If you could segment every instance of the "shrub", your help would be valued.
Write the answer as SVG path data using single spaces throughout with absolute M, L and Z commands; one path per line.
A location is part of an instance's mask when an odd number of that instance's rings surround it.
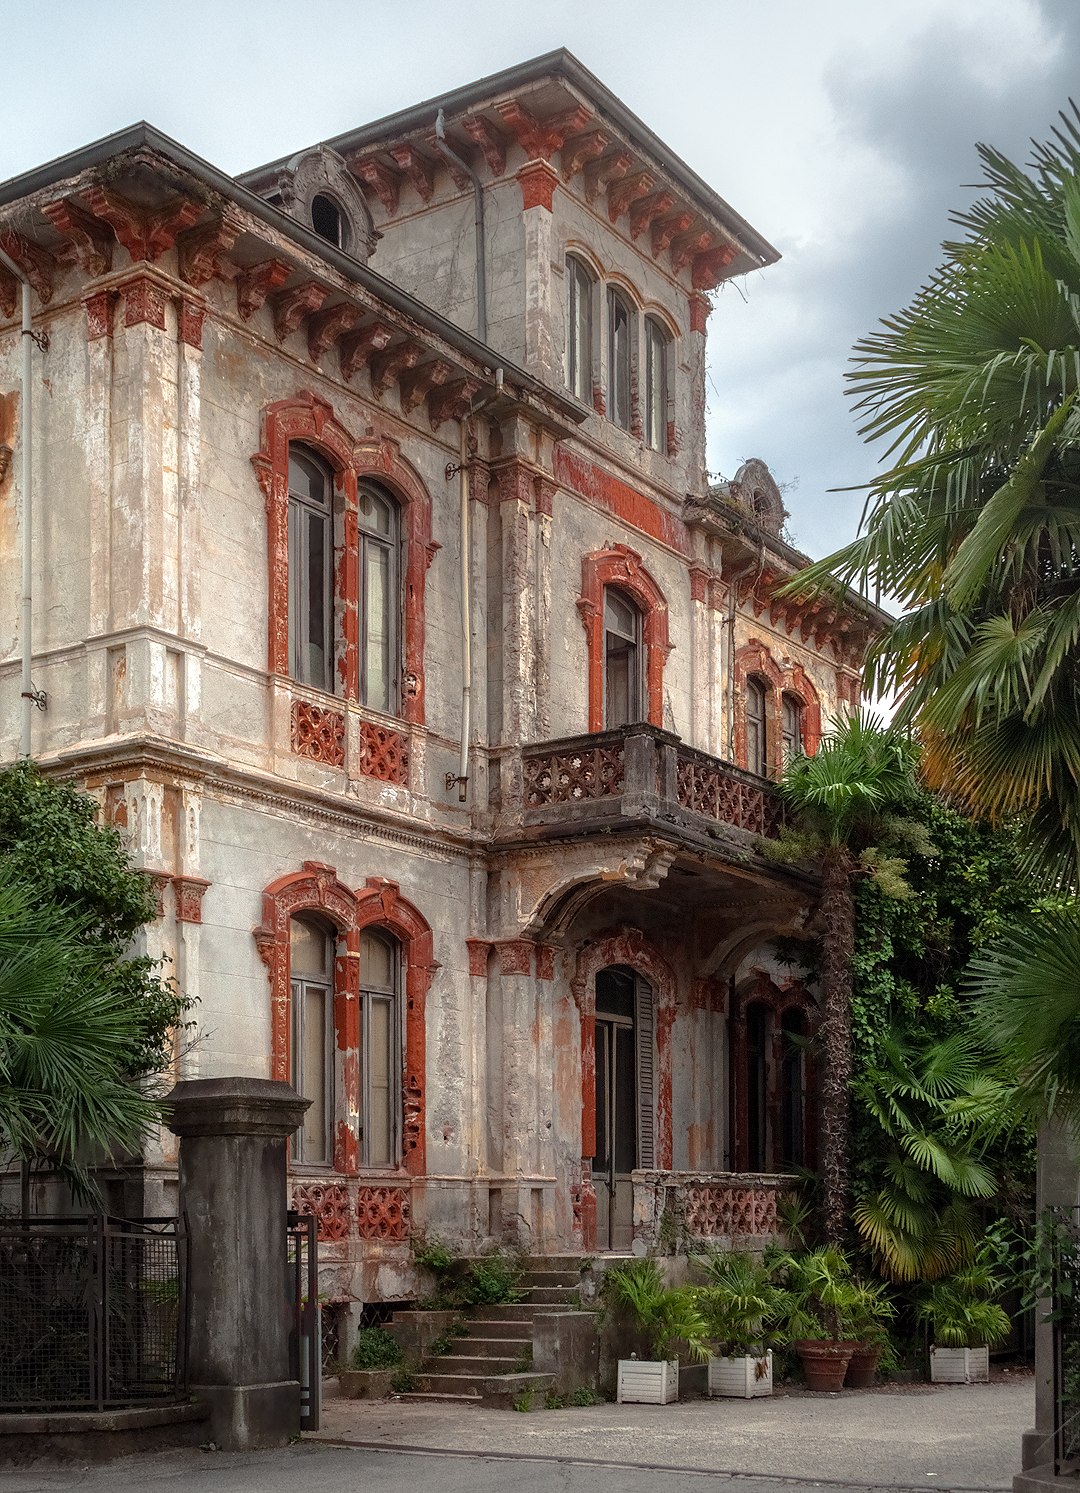
M 354 1370 L 366 1370 L 395 1368 L 401 1366 L 404 1360 L 401 1348 L 395 1339 L 379 1326 L 361 1327 L 349 1358 L 349 1369 Z

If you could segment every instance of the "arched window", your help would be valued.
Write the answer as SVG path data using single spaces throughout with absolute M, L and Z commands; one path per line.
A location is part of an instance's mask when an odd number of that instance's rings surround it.
M 746 766 L 748 771 L 763 777 L 768 776 L 769 766 L 767 744 L 767 725 L 766 704 L 768 687 L 764 681 L 756 677 L 749 677 L 746 684 Z
M 584 402 L 592 403 L 592 367 L 594 280 L 583 263 L 574 256 L 568 256 L 566 264 L 568 294 L 567 317 L 567 384 L 571 393 Z
M 288 513 L 288 622 L 290 675 L 300 683 L 332 692 L 334 675 L 333 552 L 333 479 L 330 469 L 314 452 L 293 443 L 289 448 L 288 473 L 289 506 Z
M 360 935 L 360 1060 L 361 1074 L 360 1165 L 375 1167 L 392 1167 L 398 1163 L 400 1151 L 401 1038 L 399 1012 L 400 978 L 400 950 L 396 940 L 378 928 L 366 928 Z
M 311 200 L 311 212 L 312 226 L 317 234 L 339 249 L 348 247 L 345 236 L 345 222 L 343 214 L 337 202 L 330 196 L 324 193 L 317 193 Z
M 667 385 L 668 339 L 660 323 L 655 318 L 647 318 L 645 324 L 645 437 L 647 446 L 662 453 L 666 448 L 668 389 Z
M 608 387 L 607 414 L 612 421 L 625 429 L 630 430 L 632 420 L 631 399 L 631 380 L 633 317 L 629 305 L 617 290 L 610 288 L 608 292 Z
M 793 695 L 785 692 L 782 696 L 782 759 L 785 766 L 795 757 L 803 752 L 803 710 L 801 701 Z
M 311 1102 L 294 1141 L 294 1159 L 304 1164 L 330 1165 L 332 1161 L 332 1124 L 334 1109 L 333 1021 L 334 941 L 332 936 L 316 919 L 296 916 L 289 921 L 289 963 L 291 1004 L 290 1052 L 291 1056 L 290 1080 L 296 1091 Z
M 735 1170 L 767 1173 L 788 1171 L 813 1164 L 815 1149 L 813 1098 L 814 1074 L 809 1042 L 813 1029 L 813 1003 L 804 990 L 782 991 L 769 980 L 761 977 L 738 995 L 734 1011 L 730 1071 L 733 1102 L 733 1146 Z
M 604 589 L 604 725 L 607 730 L 638 722 L 642 717 L 642 675 L 641 614 L 629 597 L 619 590 L 609 586 Z
M 360 702 L 371 708 L 394 714 L 398 707 L 399 668 L 398 663 L 399 586 L 398 573 L 399 543 L 399 510 L 388 494 L 374 484 L 362 483 L 358 489 L 358 531 L 360 599 L 359 612 Z

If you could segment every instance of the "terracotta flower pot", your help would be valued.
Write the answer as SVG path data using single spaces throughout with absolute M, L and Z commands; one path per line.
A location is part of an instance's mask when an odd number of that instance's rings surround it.
M 836 1392 L 842 1389 L 846 1372 L 856 1343 L 824 1340 L 803 1340 L 794 1344 L 802 1360 L 808 1389 L 815 1392 Z
M 873 1387 L 876 1377 L 876 1372 L 881 1350 L 880 1344 L 858 1343 L 853 1350 L 846 1373 L 844 1383 L 847 1388 L 861 1389 Z

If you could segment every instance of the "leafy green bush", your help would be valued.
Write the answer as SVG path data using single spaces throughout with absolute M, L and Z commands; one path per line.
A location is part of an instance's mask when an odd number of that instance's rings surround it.
M 627 1311 L 646 1337 L 655 1360 L 663 1360 L 675 1356 L 679 1344 L 684 1343 L 692 1357 L 701 1361 L 708 1357 L 708 1325 L 695 1300 L 695 1288 L 667 1287 L 655 1259 L 636 1259 L 607 1271 L 604 1280 L 604 1291 L 614 1303 Z
M 522 1300 L 525 1292 L 518 1287 L 524 1273 L 520 1261 L 508 1254 L 500 1251 L 471 1260 L 467 1264 L 463 1290 L 465 1304 L 472 1305 L 512 1304 Z
M 379 1326 L 361 1327 L 349 1358 L 349 1369 L 354 1370 L 366 1370 L 396 1368 L 402 1365 L 404 1360 L 401 1348 L 395 1339 Z
M 696 1292 L 697 1304 L 708 1325 L 708 1333 L 719 1357 L 760 1355 L 777 1341 L 777 1326 L 787 1307 L 786 1293 L 774 1280 L 771 1265 L 749 1254 L 712 1249 L 694 1259 L 706 1275 L 708 1283 Z
M 1011 1325 L 1008 1315 L 993 1298 L 1000 1294 L 1002 1282 L 987 1263 L 978 1260 L 944 1280 L 936 1282 L 922 1293 L 916 1308 L 918 1319 L 929 1326 L 933 1342 L 938 1346 L 950 1348 L 993 1346 L 1008 1337 Z

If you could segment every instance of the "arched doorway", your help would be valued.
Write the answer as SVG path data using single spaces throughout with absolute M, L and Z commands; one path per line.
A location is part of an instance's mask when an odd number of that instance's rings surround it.
M 633 1170 L 653 1166 L 653 990 L 645 979 L 628 966 L 610 966 L 597 972 L 595 983 L 595 1147 L 592 1170 L 596 1199 L 596 1248 L 618 1252 L 630 1251 L 633 1239 Z

